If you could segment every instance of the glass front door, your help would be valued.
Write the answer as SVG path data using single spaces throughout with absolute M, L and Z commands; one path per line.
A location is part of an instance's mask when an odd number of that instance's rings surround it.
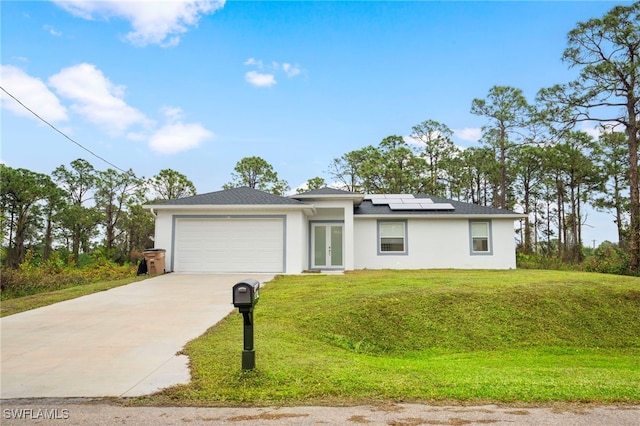
M 311 234 L 312 240 L 312 268 L 343 268 L 343 224 L 312 224 Z

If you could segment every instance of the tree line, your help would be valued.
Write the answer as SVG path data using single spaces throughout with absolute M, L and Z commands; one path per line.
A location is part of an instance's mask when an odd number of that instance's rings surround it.
M 333 160 L 328 171 L 332 184 L 350 191 L 369 193 L 424 193 L 497 208 L 518 210 L 526 215 L 522 225 L 520 252 L 559 256 L 563 261 L 580 262 L 583 257 L 582 227 L 587 219 L 585 205 L 612 213 L 617 229 L 617 244 L 629 255 L 631 271 L 640 271 L 640 206 L 638 164 L 638 144 L 640 108 L 640 1 L 628 6 L 616 6 L 602 17 L 579 23 L 568 35 L 562 59 L 571 68 L 578 70 L 578 76 L 574 81 L 539 90 L 533 102 L 529 102 L 520 89 L 506 86 L 493 86 L 485 98 L 472 100 L 470 112 L 485 119 L 479 146 L 462 149 L 452 143 L 452 132 L 448 125 L 429 119 L 413 127 L 409 139 L 394 134 L 384 139 L 376 146 L 371 145 L 347 153 Z M 287 186 L 272 176 L 265 176 L 260 185 L 277 193 Z M 599 126 L 599 136 L 595 138 L 579 130 L 581 122 Z M 307 182 L 306 188 L 313 189 L 327 184 L 322 177 L 314 177 Z M 264 160 L 251 157 L 236 166 L 238 171 Z M 241 172 L 235 181 L 250 184 L 260 179 L 242 180 Z M 271 170 L 263 164 L 257 170 Z
M 15 169 L 0 163 L 0 235 L 2 239 L 2 265 L 16 269 L 25 259 L 28 249 L 38 254 L 41 261 L 46 262 L 56 250 L 67 254 L 65 261 L 77 265 L 81 254 L 101 247 L 107 258 L 119 263 L 138 260 L 141 251 L 153 246 L 154 217 L 141 207 L 146 203 L 195 195 L 195 186 L 182 174 L 170 169 L 161 170 L 155 177 L 148 179 L 136 177 L 132 170 L 122 172 L 112 169 L 101 171 L 95 169 L 87 160 L 78 159 L 71 162 L 69 166 L 61 165 L 49 175 L 20 168 Z
M 628 6 L 616 6 L 604 16 L 580 23 L 569 33 L 563 61 L 580 72 L 576 80 L 540 90 L 531 103 L 517 87 L 493 86 L 485 98 L 471 100 L 470 112 L 485 119 L 479 146 L 463 149 L 452 142 L 453 131 L 445 124 L 429 118 L 411 128 L 410 137 L 388 136 L 376 145 L 369 145 L 334 158 L 326 171 L 330 185 L 354 192 L 373 193 L 423 193 L 481 205 L 518 211 L 526 215 L 520 230 L 519 252 L 558 257 L 566 262 L 581 262 L 583 255 L 582 229 L 588 219 L 585 206 L 611 213 L 618 230 L 617 243 L 629 258 L 629 268 L 632 273 L 640 272 L 640 207 L 638 173 L 638 145 L 640 105 L 640 1 Z M 170 169 L 163 170 L 152 179 L 137 178 L 133 172 L 97 171 L 85 160 L 77 159 L 68 167 L 60 166 L 49 176 L 1 165 L 1 225 L 4 265 L 15 267 L 24 261 L 26 247 L 36 247 L 47 260 L 56 245 L 65 249 L 76 263 L 80 253 L 99 245 L 116 261 L 131 259 L 133 254 L 152 245 L 153 217 L 140 206 L 149 202 L 195 195 L 195 188 L 185 175 Z M 280 178 L 270 164 L 260 157 L 245 157 L 237 163 L 227 188 L 245 185 L 281 195 L 291 191 L 288 183 Z M 582 122 L 599 124 L 599 134 L 596 138 L 578 129 Z M 306 190 L 328 185 L 323 177 L 313 177 L 307 181 Z

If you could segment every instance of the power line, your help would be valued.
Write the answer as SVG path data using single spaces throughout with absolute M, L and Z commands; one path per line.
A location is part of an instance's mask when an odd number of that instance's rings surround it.
M 129 173 L 97 154 L 85 147 L 81 144 L 70 137 L 43 118 L 35 112 L 25 105 L 18 99 L 6 90 L 4 87 L 0 86 L 0 89 L 17 102 L 24 108 L 44 123 L 60 134 L 67 139 L 82 149 L 86 151 L 95 157 L 112 166 L 116 169 L 124 173 Z

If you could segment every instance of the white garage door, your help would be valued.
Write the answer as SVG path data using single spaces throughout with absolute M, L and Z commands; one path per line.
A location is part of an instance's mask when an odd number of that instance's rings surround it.
M 283 218 L 230 218 L 176 219 L 175 239 L 174 270 L 178 272 L 284 272 L 284 221 Z

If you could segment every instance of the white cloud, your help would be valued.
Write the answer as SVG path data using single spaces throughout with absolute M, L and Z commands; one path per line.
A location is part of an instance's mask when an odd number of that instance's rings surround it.
M 121 18 L 130 22 L 133 30 L 126 35 L 124 39 L 137 46 L 145 46 L 151 44 L 157 44 L 165 47 L 178 45 L 180 38 L 191 27 L 196 26 L 202 16 L 213 13 L 224 6 L 225 0 L 173 0 L 169 1 L 147 0 L 128 1 L 116 0 L 54 0 L 55 3 L 75 16 L 89 20 L 97 18 L 107 19 L 113 17 Z
M 481 139 L 482 133 L 482 128 L 465 128 L 463 129 L 457 129 L 453 130 L 455 136 L 460 139 L 466 141 L 472 142 L 476 142 Z
M 603 133 L 618 132 L 625 132 L 621 124 L 616 122 L 610 121 L 612 122 L 603 122 L 599 123 L 591 122 L 583 122 L 578 130 L 586 133 L 594 139 L 598 140 Z
M 278 71 L 282 70 L 288 77 L 293 77 L 297 75 L 301 72 L 300 68 L 289 63 L 283 63 L 281 64 L 275 61 L 270 64 L 269 68 L 273 70 Z M 262 62 L 258 60 L 255 64 L 262 68 Z
M 0 80 L 3 88 L 44 119 L 51 122 L 68 120 L 67 110 L 60 102 L 59 100 L 40 79 L 30 76 L 20 69 L 11 65 L 4 65 L 0 67 Z M 30 117 L 37 120 L 37 118 L 3 91 L 0 91 L 0 99 L 2 107 L 12 112 L 17 115 Z
M 584 132 L 596 140 L 599 139 L 599 138 L 602 133 L 602 129 L 598 126 L 594 126 L 592 127 L 585 124 L 584 123 L 582 127 L 580 130 Z
M 58 37 L 62 36 L 62 34 L 60 31 L 56 31 L 55 28 L 50 25 L 43 25 L 43 29 L 48 32 L 52 35 Z
M 273 74 L 264 73 L 260 73 L 256 71 L 250 71 L 245 74 L 245 78 L 247 82 L 254 86 L 259 87 L 271 87 L 277 83 Z
M 164 114 L 169 122 L 175 122 L 181 119 L 184 115 L 184 113 L 182 109 L 178 107 L 165 106 L 161 108 L 162 113 Z
M 159 109 L 166 118 L 166 125 L 154 131 L 154 122 L 141 112 L 124 101 L 125 86 L 112 84 L 101 71 L 91 64 L 84 63 L 63 69 L 48 79 L 49 85 L 54 88 L 59 95 L 72 101 L 71 108 L 91 122 L 101 127 L 111 134 L 117 136 L 125 135 L 128 140 L 146 142 L 153 151 L 163 154 L 173 154 L 200 146 L 203 142 L 215 135 L 198 123 L 182 123 L 184 112 L 180 107 L 164 106 Z M 67 110 L 61 104 L 57 96 L 40 80 L 30 76 L 15 66 L 0 66 L 0 80 L 2 87 L 43 118 L 50 122 L 68 120 Z M 37 118 L 0 90 L 1 107 L 19 115 Z
M 72 109 L 80 114 L 91 122 L 104 128 L 112 134 L 121 134 L 134 125 L 148 126 L 152 123 L 143 113 L 130 106 L 123 100 L 126 87 L 112 84 L 95 65 L 85 63 L 66 68 L 49 78 L 49 84 L 56 90 L 58 94 L 73 101 Z
M 288 63 L 283 63 L 282 66 L 283 71 L 287 74 L 288 77 L 293 77 L 301 73 L 300 67 L 294 66 Z
M 174 154 L 200 146 L 206 140 L 213 137 L 213 133 L 209 131 L 199 124 L 195 123 L 191 124 L 184 124 L 180 122 L 167 124 L 155 132 L 149 140 L 149 147 L 154 151 L 161 154 Z
M 420 148 L 424 146 L 420 141 L 410 136 L 404 136 L 402 137 L 404 141 L 404 142 L 411 146 Z
M 263 69 L 263 65 L 262 61 L 256 60 L 255 58 L 251 57 L 244 62 L 244 65 L 252 66 L 256 66 L 259 69 Z
M 273 73 L 266 73 L 255 71 L 250 71 L 245 74 L 245 80 L 254 86 L 259 87 L 270 87 L 277 84 L 274 73 L 280 73 L 284 72 L 285 75 L 290 78 L 294 77 L 300 74 L 301 70 L 299 66 L 286 63 L 279 64 L 278 62 L 274 61 L 267 65 L 267 67 Z M 244 65 L 257 67 L 255 68 L 262 71 L 265 67 L 262 61 L 251 57 L 244 62 Z

